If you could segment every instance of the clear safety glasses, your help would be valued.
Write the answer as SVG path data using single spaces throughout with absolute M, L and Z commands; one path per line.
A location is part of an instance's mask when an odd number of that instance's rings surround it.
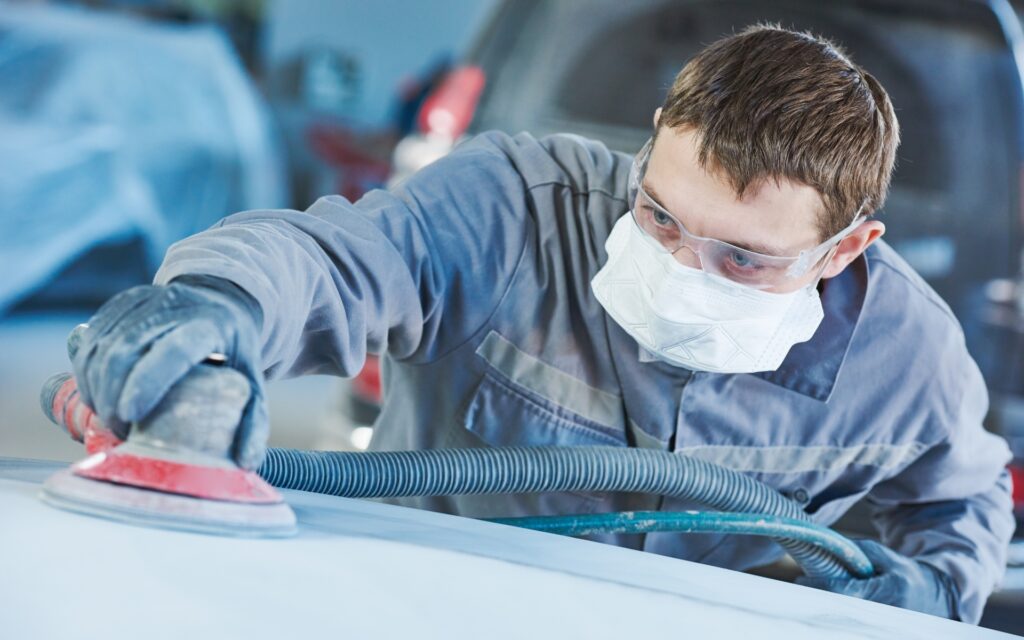
M 823 259 L 834 247 L 863 221 L 860 217 L 861 207 L 848 227 L 815 247 L 801 252 L 798 256 L 788 257 L 768 255 L 738 247 L 717 239 L 702 237 L 690 233 L 680 221 L 655 201 L 643 188 L 643 181 L 652 147 L 652 140 L 648 140 L 634 160 L 629 179 L 629 196 L 633 206 L 631 213 L 636 223 L 655 246 L 673 255 L 685 246 L 696 254 L 704 271 L 744 285 L 759 289 L 784 288 L 805 275 Z

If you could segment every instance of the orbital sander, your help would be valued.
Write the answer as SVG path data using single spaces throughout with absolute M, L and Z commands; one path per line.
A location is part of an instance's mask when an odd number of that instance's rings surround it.
M 237 467 L 231 455 L 235 431 L 251 393 L 248 380 L 235 370 L 216 364 L 219 358 L 213 357 L 195 367 L 165 395 L 161 402 L 145 419 L 132 425 L 125 442 L 104 426 L 92 410 L 81 400 L 74 377 L 67 373 L 55 375 L 45 382 L 41 397 L 44 413 L 76 440 L 84 443 L 90 456 L 51 476 L 42 487 L 42 500 L 65 510 L 136 524 L 196 532 L 249 537 L 284 537 L 296 533 L 296 516 L 277 491 L 256 473 Z

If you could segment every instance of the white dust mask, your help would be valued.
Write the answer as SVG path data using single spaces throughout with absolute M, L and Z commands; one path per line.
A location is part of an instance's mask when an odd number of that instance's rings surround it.
M 645 349 L 666 362 L 693 370 L 727 373 L 744 373 L 777 370 L 793 345 L 810 339 L 823 319 L 823 311 L 815 283 L 791 293 L 773 293 L 757 290 L 679 263 L 672 255 L 655 247 L 643 237 L 643 232 L 628 213 L 619 219 L 605 244 L 609 260 L 590 282 L 594 295 L 610 316 Z

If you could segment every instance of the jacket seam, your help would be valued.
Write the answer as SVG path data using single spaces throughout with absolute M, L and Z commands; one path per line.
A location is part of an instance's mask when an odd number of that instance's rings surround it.
M 529 245 L 529 239 L 525 238 L 523 242 L 516 264 L 506 282 L 502 293 L 488 315 L 479 326 L 467 334 L 465 338 L 449 348 L 433 357 L 425 360 L 402 360 L 403 364 L 417 367 L 433 365 L 444 359 L 475 339 L 479 334 L 490 326 L 493 319 L 510 293 L 525 259 Z M 531 218 L 533 224 L 536 231 L 536 225 Z
M 946 308 L 923 288 L 900 270 L 890 263 L 883 257 L 876 256 L 869 261 L 876 262 L 888 268 L 890 272 L 894 273 L 913 288 L 920 295 L 939 310 L 948 319 L 956 322 L 956 318 L 948 308 Z
M 510 349 L 514 350 L 515 356 L 520 359 L 528 359 L 538 366 L 571 379 L 595 394 L 606 396 L 610 399 L 617 402 L 621 401 L 621 395 L 603 390 L 590 384 L 584 380 L 576 377 L 545 361 L 538 357 L 524 351 L 496 330 L 491 329 L 484 341 L 485 343 L 492 333 L 507 344 Z M 490 359 L 488 355 L 481 353 L 482 346 L 477 349 L 476 355 L 482 358 L 494 369 L 510 381 L 537 393 L 541 392 L 522 379 L 518 379 L 509 372 Z
M 529 245 L 529 237 L 523 243 L 516 265 L 506 283 L 502 294 L 485 320 L 464 339 L 443 352 L 430 359 L 417 361 L 403 360 L 403 364 L 416 367 L 433 365 L 446 358 L 478 337 L 480 333 L 489 327 L 501 306 L 508 296 L 524 262 Z M 544 186 L 556 186 L 570 190 L 574 197 L 598 193 L 612 199 L 627 202 L 627 200 L 600 189 L 593 189 L 585 191 L 576 191 L 571 185 L 557 181 L 550 181 L 531 185 L 526 187 L 527 193 Z M 534 227 L 533 231 L 537 233 L 537 222 L 531 215 L 530 219 Z
M 628 204 L 628 199 L 616 195 L 606 190 L 598 188 L 594 188 L 585 190 L 579 190 L 573 187 L 573 185 L 558 181 L 548 181 L 527 186 L 527 192 L 533 191 L 534 189 L 547 186 L 557 186 L 569 190 L 573 196 L 578 196 L 598 194 L 606 196 L 610 199 L 619 201 Z

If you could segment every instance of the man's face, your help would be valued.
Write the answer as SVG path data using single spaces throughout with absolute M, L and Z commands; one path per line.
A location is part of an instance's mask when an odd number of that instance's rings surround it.
M 788 181 L 768 180 L 752 186 L 741 200 L 726 179 L 709 172 L 700 165 L 698 158 L 698 137 L 692 130 L 678 130 L 662 127 L 659 132 L 651 153 L 643 183 L 644 190 L 694 235 L 721 240 L 733 245 L 769 255 L 793 256 L 820 243 L 817 221 L 818 212 L 822 207 L 820 196 L 813 188 Z M 687 246 L 674 253 L 677 260 L 690 267 L 700 268 L 699 258 Z M 805 285 L 816 276 L 815 272 L 794 283 L 793 290 Z
M 786 180 L 767 180 L 753 186 L 739 199 L 729 181 L 703 168 L 698 159 L 698 137 L 693 131 L 661 127 L 651 153 L 643 183 L 644 190 L 694 235 L 721 240 L 733 245 L 769 255 L 793 257 L 820 244 L 818 217 L 823 205 L 820 195 L 812 187 Z M 796 290 L 814 282 L 820 271 L 825 278 L 835 276 L 885 230 L 880 222 L 866 222 L 871 232 L 864 236 L 860 227 L 847 240 L 857 237 L 857 242 L 849 243 L 845 240 L 834 254 L 830 253 L 804 275 L 785 284 L 768 290 L 781 293 Z M 700 268 L 699 258 L 689 247 L 683 247 L 674 254 L 677 260 L 690 267 Z

